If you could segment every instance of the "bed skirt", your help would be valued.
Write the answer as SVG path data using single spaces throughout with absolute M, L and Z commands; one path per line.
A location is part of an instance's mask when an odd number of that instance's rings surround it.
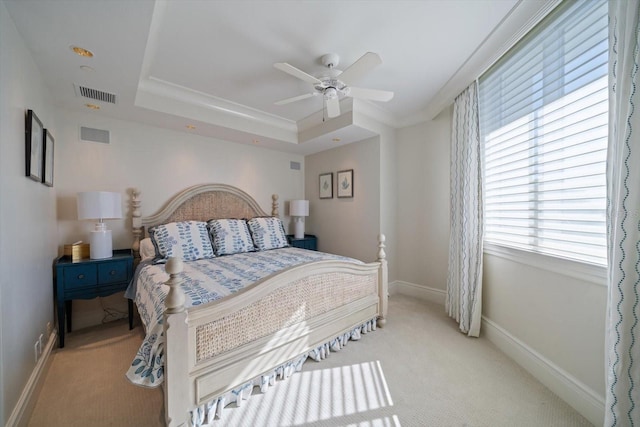
M 376 330 L 377 317 L 342 334 L 327 342 L 322 344 L 260 376 L 200 406 L 191 412 L 189 422 L 191 427 L 200 427 L 213 426 L 216 419 L 221 419 L 225 407 L 234 403 L 240 408 L 244 400 L 248 400 L 252 394 L 254 387 L 259 387 L 261 393 L 267 392 L 270 386 L 274 385 L 277 380 L 284 380 L 290 377 L 293 373 L 301 370 L 305 361 L 309 358 L 319 362 L 327 357 L 331 351 L 337 352 L 346 345 L 349 340 L 359 340 L 363 334 Z

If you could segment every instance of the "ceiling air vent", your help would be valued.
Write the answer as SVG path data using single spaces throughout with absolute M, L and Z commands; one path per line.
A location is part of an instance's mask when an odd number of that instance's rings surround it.
M 76 89 L 77 95 L 94 100 L 115 104 L 116 104 L 116 95 L 106 92 L 78 85 L 75 85 Z

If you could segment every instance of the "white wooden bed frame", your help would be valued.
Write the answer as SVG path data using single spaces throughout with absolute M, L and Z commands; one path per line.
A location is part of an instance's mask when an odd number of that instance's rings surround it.
M 180 288 L 182 267 L 182 260 L 171 258 L 165 267 L 171 278 L 165 283 L 171 288 L 165 300 L 164 330 L 165 338 L 164 396 L 166 425 L 177 426 L 186 424 L 191 410 L 311 350 L 376 317 L 378 326 L 383 326 L 386 320 L 388 288 L 384 235 L 380 235 L 376 262 L 363 264 L 341 261 L 321 261 L 291 268 L 266 278 L 228 297 L 205 305 L 191 308 L 184 308 L 185 297 Z M 139 259 L 139 246 L 145 227 L 182 220 L 206 221 L 215 218 L 248 218 L 267 215 L 253 198 L 240 189 L 225 184 L 205 184 L 189 188 L 174 196 L 157 214 L 143 218 L 140 213 L 141 200 L 139 191 L 133 189 L 133 252 Z M 297 311 L 295 320 L 289 310 L 281 319 L 276 315 L 265 318 L 265 305 L 282 300 L 293 293 L 304 294 L 304 299 L 288 301 Z M 216 343 L 216 351 L 208 350 L 208 344 L 220 337 L 225 330 L 234 332 L 233 336 L 249 336 L 244 341 Z M 273 195 L 272 216 L 278 216 L 278 195 Z M 257 323 L 264 326 L 262 336 L 251 338 Z

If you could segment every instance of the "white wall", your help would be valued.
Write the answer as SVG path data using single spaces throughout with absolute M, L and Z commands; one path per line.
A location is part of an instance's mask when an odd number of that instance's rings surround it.
M 121 192 L 123 196 L 124 219 L 108 221 L 108 226 L 113 232 L 114 248 L 129 248 L 132 241 L 131 229 L 130 190 L 136 186 L 142 193 L 142 216 L 148 216 L 160 209 L 170 196 L 192 185 L 215 182 L 237 186 L 253 196 L 267 213 L 271 211 L 271 194 L 279 194 L 280 214 L 288 227 L 288 218 L 284 218 L 286 201 L 304 197 L 304 157 L 297 155 L 284 153 L 251 145 L 245 145 L 162 129 L 137 123 L 104 118 L 100 114 L 61 112 L 59 118 L 56 182 L 58 193 L 59 246 L 82 239 L 87 240 L 94 223 L 90 221 L 77 221 L 76 193 L 80 191 L 100 190 Z M 73 316 L 74 327 L 78 328 L 102 322 L 105 313 L 102 307 L 117 311 L 121 315 L 126 314 L 126 305 L 122 293 L 105 298 L 86 301 L 74 301 Z M 110 131 L 110 144 L 81 141 L 79 137 L 80 125 Z M 301 170 L 290 170 L 290 161 L 301 162 Z M 113 320 L 108 315 L 104 320 Z
M 559 369 L 562 375 L 555 374 L 547 379 L 539 379 L 566 400 L 592 422 L 602 424 L 604 412 L 605 373 L 604 348 L 607 289 L 604 284 L 580 279 L 518 262 L 485 252 L 483 276 L 483 317 L 496 325 L 540 355 L 548 360 L 553 369 Z M 574 388 L 586 397 L 574 396 L 555 382 L 564 380 L 565 372 L 570 383 L 569 388 Z M 535 360 L 539 355 L 525 354 L 526 359 Z M 520 363 L 527 365 L 529 361 L 522 359 Z M 516 350 L 504 348 L 507 352 Z
M 380 141 L 378 136 L 353 143 L 305 157 L 306 174 L 305 187 L 305 196 L 309 201 L 309 216 L 306 221 L 306 233 L 315 234 L 318 239 L 318 250 L 353 257 L 368 262 L 375 261 L 377 253 L 377 238 L 380 228 Z M 354 169 L 354 198 L 337 198 L 336 181 L 336 171 Z M 319 199 L 319 174 L 333 172 L 334 177 L 333 199 Z
M 451 121 L 451 110 L 447 109 L 433 120 L 398 130 L 398 237 L 399 243 L 397 252 L 398 260 L 398 279 L 411 284 L 444 291 L 446 287 L 448 256 L 449 222 L 449 154 L 450 148 L 449 140 Z
M 34 345 L 41 333 L 46 337 L 46 324 L 53 321 L 53 299 L 52 264 L 56 254 L 57 237 L 55 188 L 50 188 L 25 177 L 25 111 L 31 108 L 56 139 L 59 132 L 54 119 L 50 96 L 30 54 L 14 25 L 3 2 L 0 2 L 0 283 L 0 421 L 5 425 L 35 367 Z

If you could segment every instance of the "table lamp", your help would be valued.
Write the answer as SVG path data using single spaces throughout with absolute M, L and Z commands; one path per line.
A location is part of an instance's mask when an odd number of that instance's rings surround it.
M 112 235 L 111 230 L 107 230 L 104 219 L 118 219 L 122 218 L 122 213 L 121 194 L 113 192 L 94 191 L 92 192 L 79 192 L 77 199 L 78 220 L 91 219 L 96 219 L 100 221 L 95 224 L 95 229 L 91 232 L 90 239 L 90 259 L 102 259 L 112 257 L 113 253 L 112 248 Z
M 305 227 L 304 222 L 304 217 L 309 215 L 309 200 L 291 200 L 290 203 L 289 210 L 290 216 L 295 217 L 295 233 L 294 237 L 297 239 L 301 239 L 304 238 Z

